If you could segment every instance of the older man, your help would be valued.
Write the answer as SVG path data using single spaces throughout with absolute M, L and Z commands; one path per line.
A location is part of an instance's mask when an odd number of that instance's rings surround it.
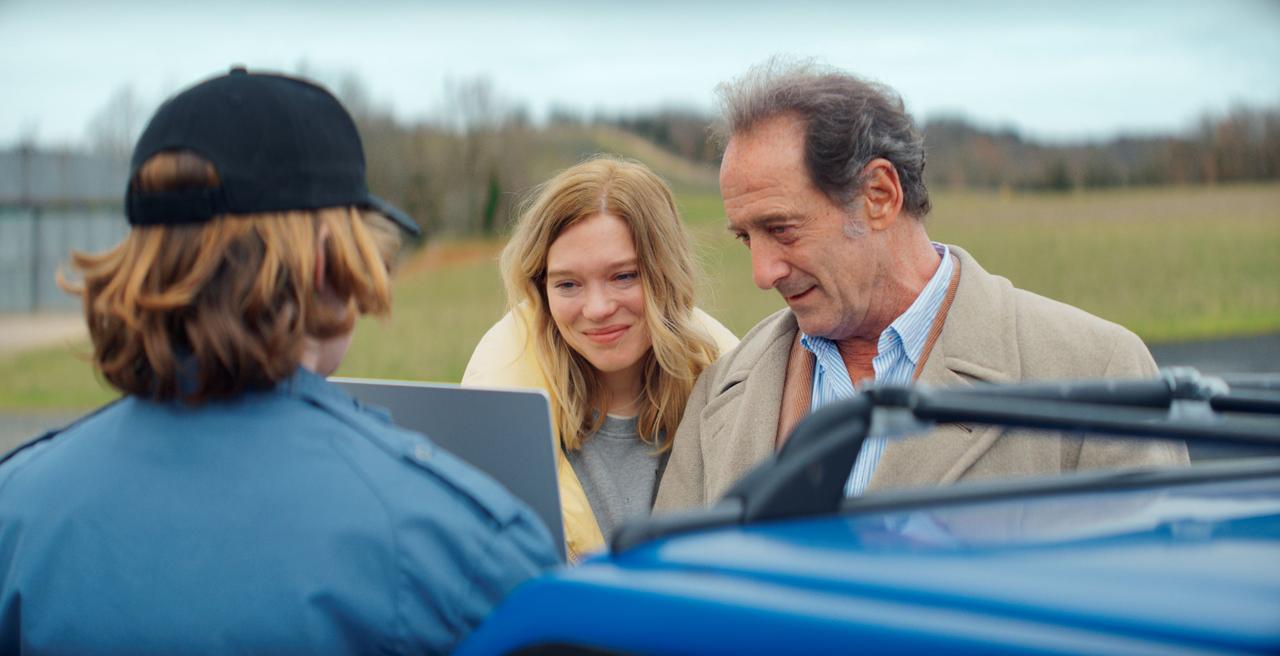
M 804 65 L 769 65 L 755 69 L 736 83 L 722 86 L 722 135 L 728 138 L 719 180 L 730 230 L 750 249 L 756 286 L 779 291 L 789 306 L 756 325 L 733 350 L 700 375 L 680 426 L 656 501 L 658 511 L 710 503 L 757 462 L 776 451 L 802 416 L 826 403 L 853 395 L 853 381 L 910 382 L 950 385 L 981 381 L 1152 375 L 1157 367 L 1142 342 L 1128 330 L 1066 305 L 1013 287 L 1008 280 L 988 273 L 963 249 L 930 241 L 923 220 L 931 207 L 923 177 L 925 147 L 899 97 L 890 89 L 841 72 Z M 1188 452 L 1182 443 L 1020 435 L 994 428 L 949 425 L 927 436 L 897 441 L 867 440 L 845 487 L 850 496 L 882 488 L 948 484 L 964 479 L 1055 473 L 1074 469 L 1185 464 Z

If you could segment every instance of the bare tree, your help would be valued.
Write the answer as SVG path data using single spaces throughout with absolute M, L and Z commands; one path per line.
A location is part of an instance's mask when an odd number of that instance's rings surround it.
M 447 230 L 463 233 L 494 233 L 504 226 L 502 219 L 509 210 L 511 190 L 524 188 L 529 174 L 529 124 L 527 110 L 501 98 L 489 77 L 480 76 L 474 78 L 446 80 L 438 119 L 446 137 L 437 144 L 445 147 L 432 158 L 435 162 L 431 169 L 444 184 L 441 190 L 442 225 Z
M 131 154 L 133 146 L 141 132 L 143 121 L 149 112 L 138 99 L 131 86 L 125 85 L 116 89 L 105 103 L 91 118 L 86 129 L 87 141 L 92 151 L 118 162 L 127 161 Z

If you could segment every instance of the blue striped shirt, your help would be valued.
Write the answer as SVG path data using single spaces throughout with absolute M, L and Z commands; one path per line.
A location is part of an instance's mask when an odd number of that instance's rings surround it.
M 946 245 L 934 243 L 933 247 L 941 256 L 941 262 L 933 276 L 909 308 L 892 322 L 879 336 L 877 355 L 873 358 L 874 382 L 900 384 L 911 382 L 932 328 L 948 289 L 954 265 Z M 854 387 L 835 341 L 824 338 L 801 334 L 801 344 L 815 356 L 811 412 L 834 401 L 853 397 Z M 870 435 L 863 445 L 845 487 L 845 496 L 857 496 L 865 491 L 885 446 L 885 438 Z

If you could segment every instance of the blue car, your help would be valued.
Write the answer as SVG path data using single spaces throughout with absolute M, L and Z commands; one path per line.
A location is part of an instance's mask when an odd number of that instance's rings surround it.
M 812 653 L 1280 654 L 1280 389 L 1275 378 L 1238 379 L 1230 384 L 1178 371 L 1159 380 L 998 386 L 960 391 L 873 387 L 848 403 L 824 409 L 805 421 L 776 458 L 753 471 L 712 508 L 630 524 L 616 535 L 610 552 L 527 583 L 502 604 L 464 644 L 459 654 Z M 844 479 L 865 435 L 917 431 L 946 420 L 1184 439 L 1193 445 L 1232 445 L 1262 457 L 1220 459 L 1177 470 L 1080 473 L 1068 476 L 978 483 L 841 498 Z

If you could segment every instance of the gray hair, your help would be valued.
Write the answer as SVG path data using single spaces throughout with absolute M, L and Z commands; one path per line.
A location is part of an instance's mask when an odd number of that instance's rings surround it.
M 830 199 L 843 206 L 850 206 L 861 194 L 865 181 L 860 173 L 872 159 L 883 158 L 894 164 L 904 193 L 903 209 L 920 220 L 932 209 L 924 180 L 925 152 L 923 137 L 917 130 L 899 95 L 887 86 L 808 61 L 793 62 L 774 58 L 751 68 L 742 78 L 717 86 L 722 115 L 713 126 L 713 135 L 722 147 L 732 135 L 745 133 L 762 121 L 785 114 L 797 114 L 805 124 L 805 162 L 811 179 Z

